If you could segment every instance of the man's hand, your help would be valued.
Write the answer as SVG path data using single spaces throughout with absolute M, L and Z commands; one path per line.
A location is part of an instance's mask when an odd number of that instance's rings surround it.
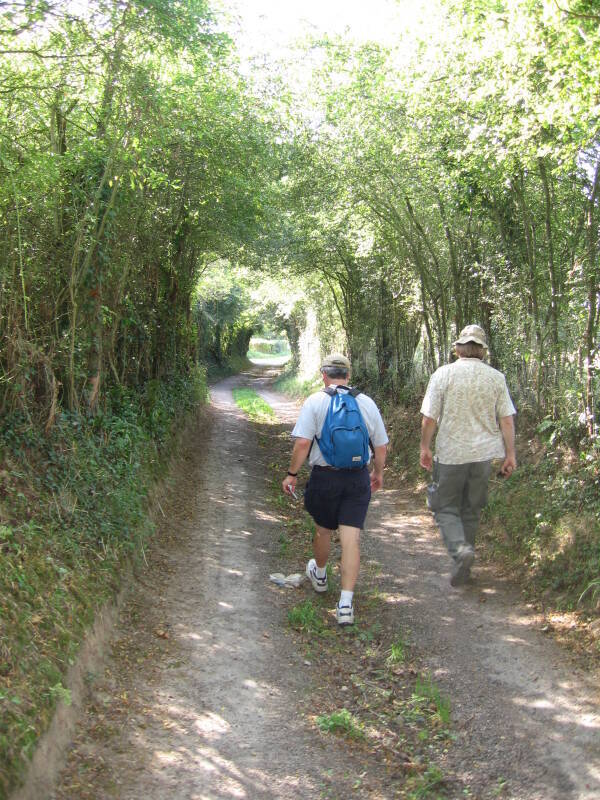
M 308 456 L 312 445 L 312 440 L 298 437 L 295 441 L 289 467 L 288 474 L 282 483 L 282 487 L 284 494 L 290 496 L 294 494 L 297 481 L 297 475 L 302 465 Z M 290 476 L 290 472 L 295 474 Z
M 383 485 L 383 473 L 379 473 L 374 470 L 371 474 L 370 479 L 371 490 L 376 491 L 382 489 Z
M 506 455 L 500 471 L 505 477 L 509 477 L 516 468 L 515 443 L 514 421 L 513 416 L 508 416 L 499 419 L 499 421 L 505 447 L 505 451 Z
M 282 487 L 284 494 L 289 495 L 295 494 L 295 490 L 297 481 L 297 476 L 287 476 L 282 483 Z
M 501 474 L 506 477 L 509 477 L 517 467 L 515 455 L 511 455 L 506 457 L 504 461 L 500 470 Z
M 370 480 L 371 490 L 374 491 L 380 490 L 383 486 L 383 475 L 387 451 L 387 445 L 378 445 L 373 448 L 373 452 L 374 456 L 373 461 L 373 469 L 371 473 Z
M 433 454 L 431 449 L 427 447 L 421 447 L 420 452 L 420 464 L 425 470 L 431 471 L 433 463 Z
M 432 440 L 438 423 L 433 418 L 423 415 L 421 430 L 420 457 L 420 463 L 423 468 L 429 471 L 432 471 L 433 457 L 431 446 Z

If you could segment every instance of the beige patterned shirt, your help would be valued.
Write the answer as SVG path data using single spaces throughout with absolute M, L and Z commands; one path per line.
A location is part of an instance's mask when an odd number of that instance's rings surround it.
M 508 390 L 504 375 L 477 358 L 459 358 L 455 363 L 439 367 L 432 375 L 421 407 L 421 414 L 436 420 L 438 427 L 435 445 L 435 455 L 442 464 L 458 464 L 484 461 L 505 457 L 505 449 L 498 419 L 516 414 Z

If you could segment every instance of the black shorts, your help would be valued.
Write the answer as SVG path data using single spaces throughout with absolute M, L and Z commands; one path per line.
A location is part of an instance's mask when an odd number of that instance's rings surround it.
M 370 475 L 366 467 L 359 470 L 344 469 L 334 470 L 329 468 L 315 466 L 312 470 L 304 494 L 304 506 L 317 525 L 326 529 L 335 530 L 342 524 L 357 528 L 363 528 L 371 496 Z

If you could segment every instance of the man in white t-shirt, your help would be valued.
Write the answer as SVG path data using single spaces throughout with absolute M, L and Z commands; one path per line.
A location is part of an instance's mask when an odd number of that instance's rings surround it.
M 295 493 L 298 471 L 308 457 L 311 475 L 305 490 L 304 505 L 316 523 L 316 533 L 313 543 L 314 556 L 307 564 L 306 573 L 315 591 L 324 592 L 328 589 L 326 567 L 330 551 L 332 532 L 338 528 L 341 547 L 341 594 L 336 609 L 337 622 L 342 626 L 354 623 L 353 595 L 360 568 L 359 535 L 364 523 L 372 491 L 382 488 L 388 439 L 380 412 L 372 399 L 363 393 L 356 394 L 356 400 L 368 432 L 373 451 L 373 469 L 370 475 L 367 466 L 356 469 L 345 469 L 333 467 L 325 460 L 316 439 L 320 438 L 330 403 L 330 396 L 323 390 L 313 394 L 304 402 L 292 434 L 295 440 L 289 470 L 282 484 L 284 493 Z M 323 359 L 321 371 L 325 389 L 335 388 L 340 392 L 347 392 L 350 375 L 350 362 L 344 355 L 334 353 Z
M 516 413 L 508 391 L 504 375 L 483 362 L 487 346 L 485 332 L 477 325 L 467 325 L 454 344 L 458 358 L 456 362 L 441 367 L 431 376 L 421 409 L 423 415 L 420 454 L 420 463 L 424 468 L 433 472 L 427 500 L 454 563 L 450 581 L 453 586 L 463 585 L 468 579 L 474 559 L 475 538 L 481 511 L 487 501 L 487 490 L 493 459 L 503 459 L 501 474 L 509 477 L 516 467 L 513 417 Z M 434 459 L 430 443 L 437 428 Z

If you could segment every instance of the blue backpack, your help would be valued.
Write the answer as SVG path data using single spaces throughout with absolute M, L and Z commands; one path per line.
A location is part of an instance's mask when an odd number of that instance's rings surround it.
M 315 438 L 325 460 L 330 466 L 346 469 L 358 469 L 363 467 L 369 462 L 369 449 L 370 441 L 368 431 L 355 397 L 360 393 L 358 389 L 350 389 L 347 393 L 338 391 L 333 387 L 328 387 L 323 390 L 331 397 L 327 413 L 320 436 Z

